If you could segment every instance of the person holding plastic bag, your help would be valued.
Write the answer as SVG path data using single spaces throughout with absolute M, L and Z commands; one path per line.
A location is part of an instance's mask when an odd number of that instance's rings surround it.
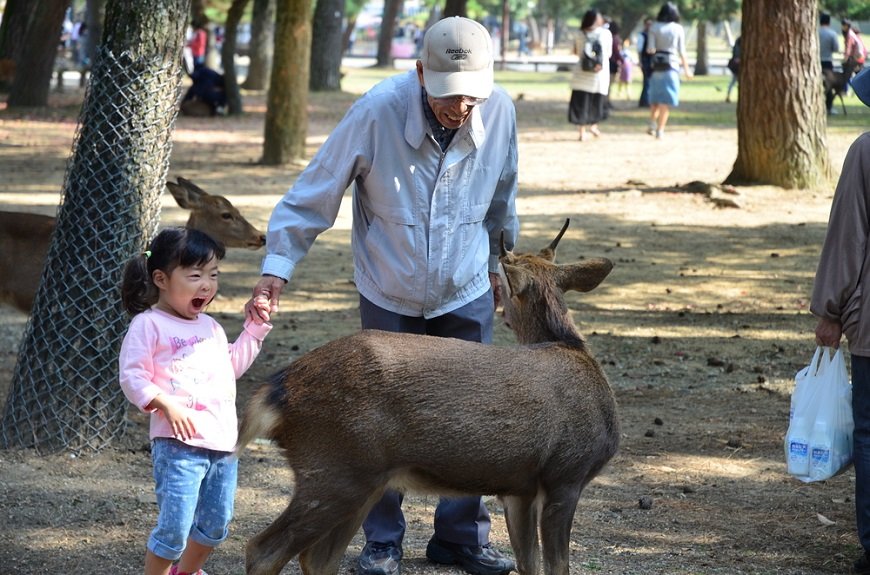
M 857 138 L 848 151 L 834 196 L 826 236 L 815 279 L 810 310 L 819 319 L 815 330 L 816 342 L 821 346 L 838 347 L 842 334 L 848 339 L 852 370 L 852 411 L 854 420 L 853 455 L 855 470 L 855 499 L 858 534 L 864 553 L 854 564 L 852 573 L 870 574 L 870 304 L 867 300 L 870 296 L 870 244 L 870 131 Z M 851 83 L 856 95 L 865 105 L 870 106 L 870 67 L 853 78 Z

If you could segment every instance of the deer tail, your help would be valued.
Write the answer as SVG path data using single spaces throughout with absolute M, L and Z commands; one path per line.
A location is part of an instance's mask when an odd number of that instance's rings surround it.
M 270 438 L 279 422 L 280 416 L 279 410 L 270 400 L 271 394 L 271 386 L 267 384 L 261 387 L 248 402 L 240 427 L 238 440 L 234 450 L 235 457 L 239 457 L 249 443 L 257 438 Z

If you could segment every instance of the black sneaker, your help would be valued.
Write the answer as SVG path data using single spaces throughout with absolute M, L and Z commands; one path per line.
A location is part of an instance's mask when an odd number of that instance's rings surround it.
M 851 572 L 854 575 L 870 575 L 870 558 L 865 552 L 858 560 L 854 562 Z
M 400 562 L 402 558 L 402 551 L 394 545 L 375 542 L 367 542 L 358 559 L 358 567 L 360 575 L 399 575 L 400 571 Z
M 426 554 L 427 558 L 436 563 L 447 565 L 457 565 L 465 571 L 473 575 L 504 575 L 515 569 L 514 562 L 492 547 L 489 543 L 483 546 L 465 546 L 444 541 L 433 536 L 427 545 Z

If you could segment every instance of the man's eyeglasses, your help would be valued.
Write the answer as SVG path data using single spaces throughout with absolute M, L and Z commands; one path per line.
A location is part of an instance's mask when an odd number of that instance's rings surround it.
M 477 98 L 468 96 L 456 95 L 458 96 L 436 97 L 431 98 L 440 105 L 454 105 L 460 103 L 462 103 L 469 107 L 480 105 L 486 102 L 487 98 Z

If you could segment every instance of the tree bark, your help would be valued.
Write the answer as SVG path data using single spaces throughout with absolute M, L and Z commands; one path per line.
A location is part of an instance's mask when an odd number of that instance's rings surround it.
M 310 69 L 311 73 L 309 87 L 311 91 L 340 91 L 342 48 L 342 23 L 344 18 L 345 0 L 317 0 L 313 21 L 313 31 Z
M 16 70 L 7 101 L 8 107 L 42 107 L 47 105 L 54 63 L 58 50 L 61 28 L 65 12 L 69 4 L 69 0 L 38 0 L 33 7 L 33 17 L 27 29 L 23 49 L 16 61 Z M 28 73 L 21 73 L 24 69 Z
M 393 67 L 392 44 L 395 28 L 396 20 L 401 10 L 403 4 L 403 0 L 385 0 L 380 32 L 379 31 L 376 63 L 376 67 Z
M 233 0 L 226 17 L 224 32 L 224 39 L 221 49 L 221 53 L 224 81 L 227 97 L 227 111 L 229 115 L 241 115 L 243 111 L 243 105 L 235 65 L 235 55 L 237 42 L 238 26 L 249 0 Z
M 190 0 L 114 0 L 107 5 L 104 38 L 93 67 L 90 88 L 82 110 L 54 232 L 31 315 L 24 334 L 0 429 L 0 447 L 35 448 L 43 453 L 63 450 L 96 452 L 124 432 L 127 403 L 117 383 L 117 357 L 128 321 L 118 303 L 118 286 L 124 261 L 140 253 L 159 225 L 160 202 L 167 175 L 181 79 L 180 64 Z
M 697 23 L 696 61 L 694 71 L 694 76 L 703 76 L 708 75 L 709 71 L 708 62 L 707 35 L 707 22 L 702 20 Z
M 29 27 L 36 14 L 37 4 L 29 0 L 9 0 L 6 5 L 0 25 L 0 59 L 6 59 L 18 61 L 25 47 L 26 35 Z
M 242 85 L 243 88 L 250 90 L 264 90 L 268 85 L 268 72 L 271 68 L 273 56 L 275 12 L 275 0 L 254 0 L 251 29 L 251 35 L 248 53 L 249 57 L 249 64 L 246 78 Z
M 826 115 L 822 90 L 822 78 L 818 61 L 817 0 L 744 0 L 743 5 L 741 57 L 742 64 L 739 71 L 740 98 L 737 105 L 738 155 L 731 173 L 726 179 L 726 183 L 756 183 L 803 189 L 824 185 L 832 174 L 826 142 Z
M 458 16 L 467 17 L 467 0 L 445 0 L 444 17 Z
M 307 109 L 311 39 L 310 10 L 310 0 L 278 0 L 276 13 L 275 52 L 267 100 L 262 163 L 268 165 L 280 165 L 304 157 L 308 118 Z

